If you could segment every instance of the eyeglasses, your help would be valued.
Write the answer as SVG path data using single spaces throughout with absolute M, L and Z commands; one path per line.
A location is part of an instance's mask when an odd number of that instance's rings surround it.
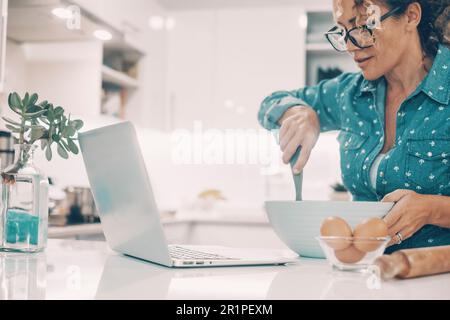
M 336 26 L 331 29 L 324 35 L 336 51 L 344 52 L 348 50 L 347 43 L 349 39 L 357 48 L 363 49 L 371 47 L 375 44 L 375 40 L 373 34 L 372 28 L 365 24 L 365 25 L 354 27 L 349 30 L 344 26 Z M 380 17 L 380 22 L 381 22 L 397 13 L 401 8 L 397 7 Z

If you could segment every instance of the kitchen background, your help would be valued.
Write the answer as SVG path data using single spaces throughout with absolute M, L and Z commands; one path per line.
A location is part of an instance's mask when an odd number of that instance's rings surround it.
M 8 92 L 36 92 L 42 97 L 63 106 L 76 117 L 84 120 L 88 129 L 128 119 L 137 126 L 143 152 L 158 203 L 162 212 L 188 216 L 197 214 L 236 217 L 262 216 L 264 200 L 294 199 L 292 176 L 288 166 L 279 166 L 280 153 L 272 136 L 261 129 L 256 119 L 260 103 L 268 94 L 281 89 L 293 89 L 317 83 L 321 79 L 333 77 L 341 72 L 355 70 L 350 57 L 334 52 L 322 36 L 332 25 L 331 0 L 14 0 L 9 0 L 4 89 L 1 98 L 1 115 L 8 114 L 6 99 Z M 174 132 L 189 133 L 194 142 L 199 127 L 204 131 L 212 129 L 223 138 L 235 141 L 234 151 L 223 146 L 223 154 L 238 150 L 247 155 L 255 151 L 254 140 L 260 138 L 259 154 L 271 154 L 271 163 L 256 163 L 247 158 L 235 164 L 173 163 Z M 304 200 L 330 200 L 339 196 L 344 199 L 349 196 L 342 193 L 333 193 L 332 185 L 340 182 L 337 132 L 322 134 L 304 172 Z M 84 192 L 81 213 L 91 215 L 89 195 L 84 189 L 88 183 L 81 156 L 72 157 L 68 161 L 55 158 L 49 164 L 39 152 L 36 163 L 52 178 L 55 203 L 51 221 L 56 225 L 66 224 L 65 213 L 57 208 L 60 202 L 65 203 Z

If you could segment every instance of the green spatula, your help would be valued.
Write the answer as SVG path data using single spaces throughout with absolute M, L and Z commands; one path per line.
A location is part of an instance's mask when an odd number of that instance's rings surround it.
M 293 177 L 294 181 L 296 198 L 294 199 L 297 201 L 302 201 L 302 186 L 303 176 L 303 172 L 300 172 L 302 173 L 295 175 L 294 173 Z M 294 155 L 290 160 L 291 168 L 293 168 L 293 167 L 297 161 L 300 155 L 301 149 L 301 147 L 299 147 Z

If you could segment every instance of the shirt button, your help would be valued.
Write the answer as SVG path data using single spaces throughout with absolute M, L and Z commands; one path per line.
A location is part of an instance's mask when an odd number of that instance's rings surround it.
M 384 177 L 384 173 L 382 172 L 381 171 L 379 175 L 381 176 L 379 177 Z

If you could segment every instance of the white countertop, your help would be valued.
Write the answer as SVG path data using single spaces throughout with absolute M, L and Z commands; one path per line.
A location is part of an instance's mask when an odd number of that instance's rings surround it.
M 366 274 L 343 273 L 334 271 L 324 260 L 300 259 L 292 265 L 283 266 L 193 269 L 187 270 L 167 268 L 113 253 L 104 242 L 91 242 L 67 240 L 50 240 L 46 252 L 32 255 L 4 253 L 0 254 L 0 299 L 195 299 L 322 299 L 450 299 L 450 278 L 448 274 L 409 280 L 398 280 L 378 283 Z

